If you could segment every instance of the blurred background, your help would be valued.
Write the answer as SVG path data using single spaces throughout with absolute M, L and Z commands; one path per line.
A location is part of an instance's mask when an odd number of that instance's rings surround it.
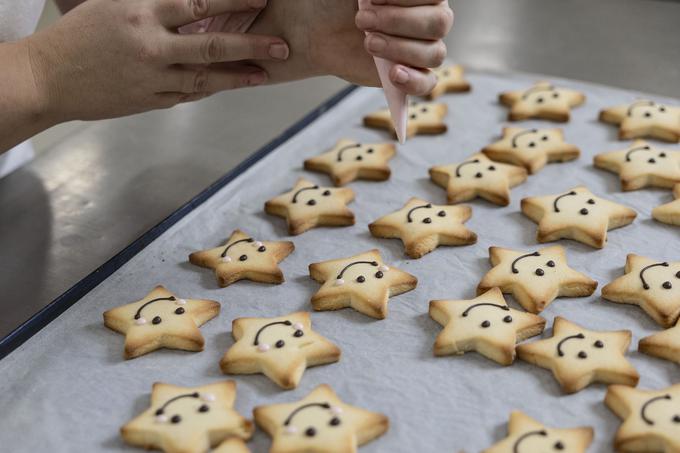
M 109 259 L 255 151 L 280 134 L 294 122 L 348 84 L 328 77 L 276 86 L 223 93 L 197 103 L 126 118 L 88 123 L 71 122 L 42 133 L 33 140 L 38 155 L 32 162 L 0 180 L 0 288 L 4 289 L 0 304 L 0 338 Z M 679 1 L 640 0 L 452 0 L 456 21 L 448 40 L 450 59 L 472 70 L 527 72 L 578 79 L 656 94 L 680 98 L 680 7 Z M 59 17 L 56 8 L 49 0 L 39 27 L 47 26 Z

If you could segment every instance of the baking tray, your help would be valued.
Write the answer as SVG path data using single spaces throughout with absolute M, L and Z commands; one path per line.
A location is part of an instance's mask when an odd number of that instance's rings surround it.
M 619 421 L 602 403 L 606 387 L 598 384 L 566 397 L 548 371 L 520 362 L 504 368 L 473 353 L 460 357 L 433 358 L 432 345 L 441 328 L 427 316 L 429 299 L 473 298 L 478 281 L 489 268 L 487 248 L 492 245 L 529 250 L 536 249 L 535 225 L 519 212 L 519 200 L 525 196 L 558 193 L 582 183 L 600 195 L 632 207 L 640 214 L 633 225 L 611 232 L 604 251 L 565 240 L 570 265 L 604 284 L 621 275 L 627 253 L 636 253 L 664 260 L 679 259 L 678 230 L 651 220 L 651 208 L 672 199 L 669 191 L 651 190 L 621 193 L 617 176 L 592 168 L 592 157 L 597 153 L 627 146 L 616 139 L 616 128 L 597 122 L 599 109 L 643 97 L 677 105 L 677 100 L 551 77 L 554 83 L 586 92 L 587 104 L 574 110 L 571 122 L 563 125 L 567 141 L 578 145 L 583 153 L 579 161 L 550 165 L 512 192 L 512 205 L 502 208 L 480 201 L 472 201 L 473 216 L 467 225 L 480 236 L 477 245 L 441 248 L 417 261 L 406 258 L 399 241 L 372 238 L 366 224 L 398 208 L 412 195 L 443 204 L 445 193 L 429 181 L 427 170 L 433 165 L 460 161 L 498 138 L 508 110 L 496 103 L 499 91 L 525 88 L 545 75 L 469 73 L 473 92 L 441 98 L 449 105 L 448 134 L 415 138 L 398 147 L 389 182 L 352 182 L 358 198 L 351 205 L 357 220 L 355 227 L 315 229 L 293 239 L 297 250 L 281 264 L 287 281 L 280 286 L 241 282 L 221 290 L 210 271 L 187 264 L 188 253 L 221 244 L 237 227 L 262 240 L 288 238 L 283 220 L 263 214 L 264 201 L 289 189 L 300 176 L 328 185 L 328 177 L 303 171 L 302 160 L 323 151 L 345 136 L 365 143 L 389 140 L 389 134 L 361 127 L 362 116 L 385 105 L 381 91 L 367 88 L 348 89 L 210 188 L 70 291 L 17 335 L 14 345 L 31 333 L 36 334 L 0 362 L 0 405 L 6 414 L 0 428 L 3 446 L 12 451 L 129 451 L 118 435 L 118 427 L 147 407 L 151 384 L 158 380 L 189 387 L 228 378 L 221 374 L 217 362 L 231 343 L 231 320 L 245 316 L 276 316 L 310 308 L 309 300 L 319 286 L 308 277 L 307 264 L 379 248 L 387 262 L 419 277 L 418 289 L 390 300 L 388 318 L 379 322 L 351 310 L 313 313 L 314 328 L 340 346 L 344 354 L 339 363 L 308 369 L 297 389 L 284 392 L 262 375 L 231 377 L 238 382 L 237 410 L 248 415 L 255 405 L 297 400 L 321 383 L 329 383 L 346 402 L 387 414 L 391 421 L 390 432 L 361 451 L 478 451 L 503 438 L 510 410 L 521 410 L 551 426 L 591 425 L 597 431 L 591 452 L 608 452 Z M 159 283 L 181 296 L 214 299 L 222 303 L 222 314 L 202 327 L 207 349 L 200 353 L 163 350 L 129 361 L 122 360 L 123 337 L 102 326 L 103 311 L 139 299 Z M 551 327 L 554 316 L 563 316 L 586 327 L 602 330 L 631 329 L 634 342 L 660 329 L 636 307 L 607 303 L 597 293 L 589 298 L 556 300 L 543 314 Z M 677 381 L 678 366 L 631 351 L 629 358 L 641 374 L 640 388 L 661 388 Z M 259 430 L 249 445 L 254 452 L 266 451 L 270 440 Z M 555 126 L 545 121 L 523 121 L 525 127 Z

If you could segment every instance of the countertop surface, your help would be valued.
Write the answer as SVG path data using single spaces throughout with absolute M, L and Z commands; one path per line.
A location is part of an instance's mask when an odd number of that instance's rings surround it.
M 224 93 L 192 105 L 120 119 L 71 125 L 37 160 L 0 181 L 0 288 L 4 289 L 0 304 L 0 336 L 4 336 L 209 185 L 346 84 L 330 77 L 283 85 Z M 449 38 L 449 57 L 474 69 L 526 71 L 577 79 L 676 97 L 680 94 L 680 2 L 644 0 L 453 0 L 457 21 Z

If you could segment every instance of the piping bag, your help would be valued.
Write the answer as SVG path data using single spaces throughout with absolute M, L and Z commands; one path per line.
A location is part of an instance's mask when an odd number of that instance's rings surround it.
M 397 137 L 400 143 L 404 143 L 408 118 L 407 113 L 407 94 L 394 85 L 389 78 L 389 73 L 396 63 L 374 56 L 375 63 L 384 92 Z M 179 28 L 179 33 L 196 33 L 217 31 L 246 33 L 260 12 L 245 12 L 228 14 L 206 19 Z M 371 0 L 358 0 L 358 6 L 360 10 L 370 9 Z

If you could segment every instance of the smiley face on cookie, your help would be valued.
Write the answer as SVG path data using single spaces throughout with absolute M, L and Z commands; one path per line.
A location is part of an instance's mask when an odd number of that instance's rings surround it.
M 628 104 L 620 105 L 602 110 L 599 117 L 601 121 L 620 126 L 619 133 L 619 139 L 625 139 L 651 137 L 671 142 L 680 142 L 680 107 L 667 105 L 643 98 Z
M 447 127 L 443 120 L 448 111 L 447 105 L 442 103 L 413 102 L 408 105 L 407 112 L 408 123 L 406 132 L 408 138 L 417 134 L 440 134 L 447 131 Z M 395 136 L 396 134 L 392 121 L 389 110 L 385 109 L 370 114 L 364 117 L 364 125 L 368 127 L 379 128 L 390 130 Z
M 511 91 L 503 93 L 499 96 L 500 103 L 510 107 L 508 118 L 511 122 L 531 118 L 540 118 L 562 122 L 569 121 L 571 108 L 581 105 L 585 100 L 585 95 L 578 91 L 557 87 L 548 82 L 539 82 L 527 90 L 521 91 Z

